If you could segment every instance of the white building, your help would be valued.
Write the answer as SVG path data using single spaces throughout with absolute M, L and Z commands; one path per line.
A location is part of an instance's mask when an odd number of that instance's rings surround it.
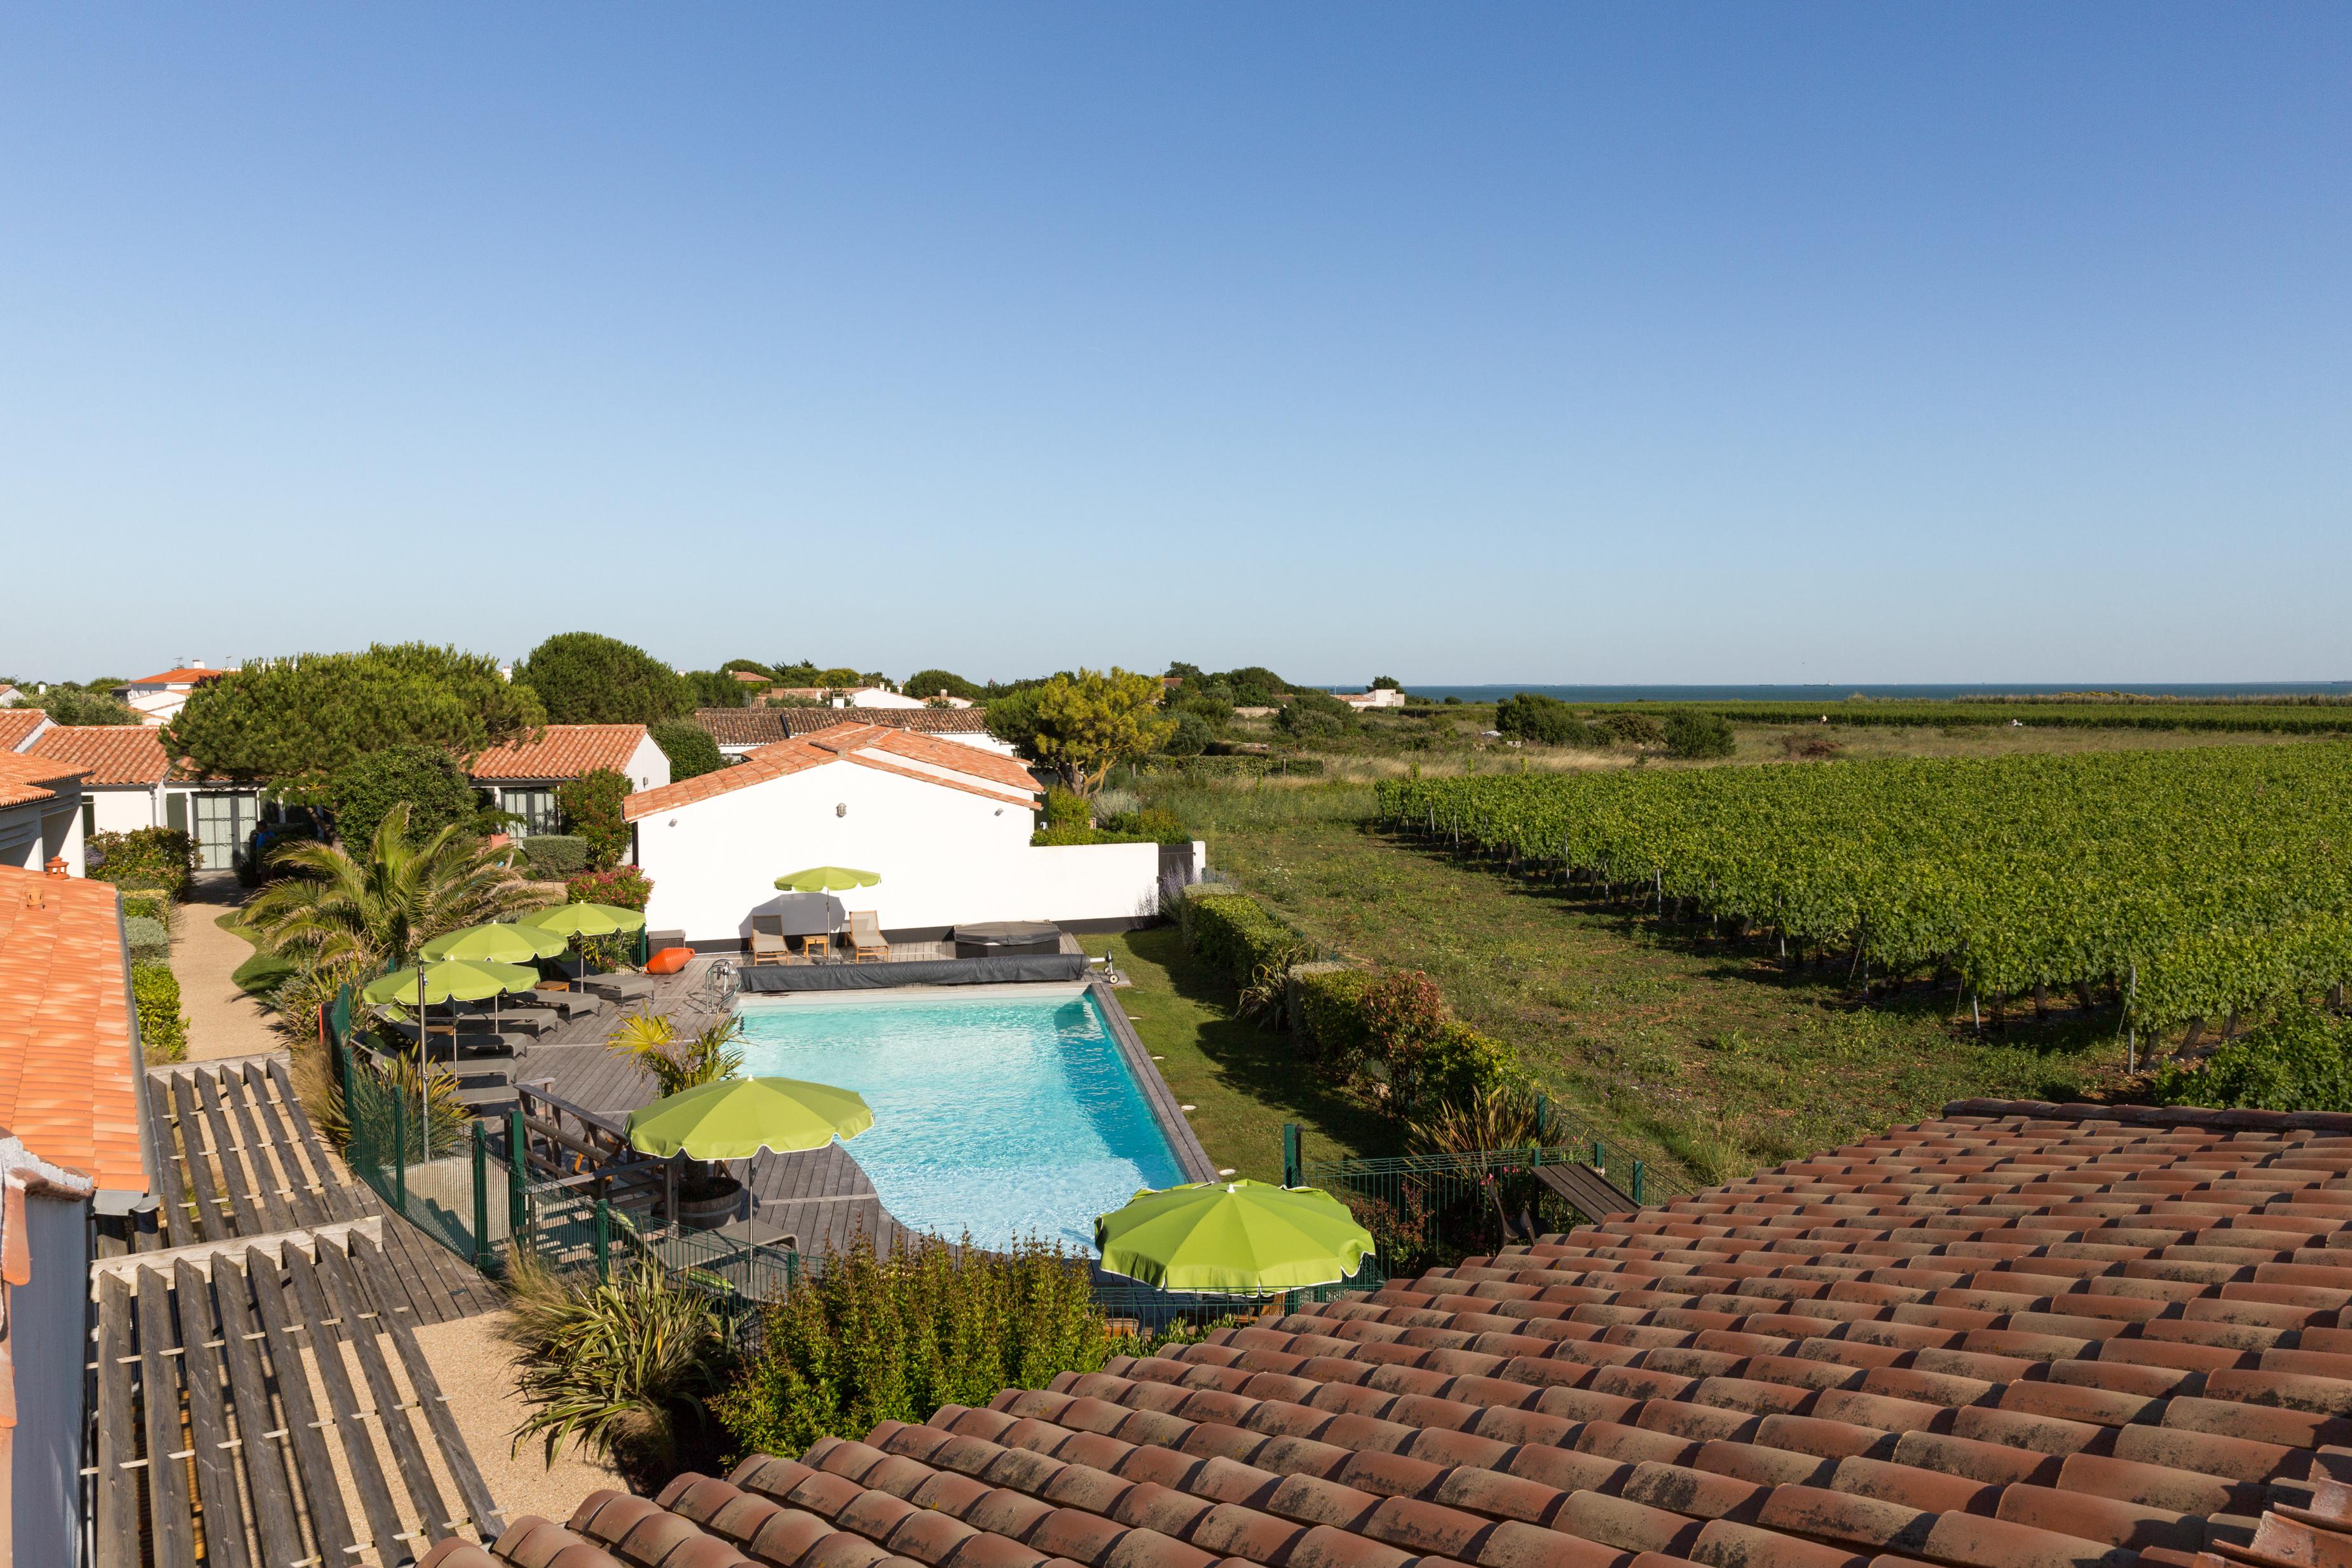
M 814 865 L 839 865 L 878 873 L 879 884 L 845 896 L 852 908 L 876 910 L 881 927 L 898 939 L 934 938 L 959 923 L 1039 919 L 1078 928 L 1112 929 L 1140 924 L 1156 914 L 1161 848 L 1150 843 L 1034 848 L 1029 843 L 1044 789 L 1022 764 L 990 751 L 889 726 L 852 724 L 786 739 L 753 751 L 737 766 L 630 797 L 624 808 L 635 835 L 634 859 L 654 883 L 648 925 L 684 932 L 698 946 L 733 946 L 748 936 L 752 910 L 775 896 L 777 877 Z
M 68 876 L 85 875 L 81 773 L 71 766 L 16 752 L 0 753 L 0 866 L 37 872 L 59 862 Z
M 918 706 L 903 707 L 847 709 L 782 707 L 696 710 L 692 721 L 710 734 L 727 760 L 735 761 L 763 746 L 848 723 L 881 725 L 983 749 L 1009 758 L 1016 754 L 1013 746 L 989 733 L 984 711 L 978 708 L 936 708 Z
M 638 792 L 656 789 L 670 783 L 669 761 L 644 724 L 548 725 L 542 737 L 492 748 L 475 758 L 467 769 L 471 781 L 491 793 L 493 804 L 523 819 L 508 830 L 518 837 L 558 831 L 560 814 L 556 795 L 561 785 L 604 768 L 623 773 Z
M 143 724 L 161 726 L 175 716 L 197 685 L 232 672 L 210 669 L 200 661 L 192 660 L 188 664 L 136 680 L 116 688 L 114 693 L 142 716 Z
M 1336 694 L 1340 701 L 1360 711 L 1375 708 L 1402 707 L 1405 704 L 1405 695 L 1401 689 L 1389 687 L 1376 687 L 1359 694 Z
M 189 833 L 197 841 L 200 869 L 233 869 L 261 817 L 261 791 L 257 786 L 190 778 L 180 772 L 163 749 L 158 726 L 83 727 L 48 725 L 25 744 L 24 755 L 81 769 L 80 828 L 83 835 L 162 827 Z

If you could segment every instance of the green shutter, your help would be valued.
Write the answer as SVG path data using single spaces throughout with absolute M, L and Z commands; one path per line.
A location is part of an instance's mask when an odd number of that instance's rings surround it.
M 187 797 L 184 792 L 167 791 L 167 825 L 171 831 L 184 832 L 188 830 Z

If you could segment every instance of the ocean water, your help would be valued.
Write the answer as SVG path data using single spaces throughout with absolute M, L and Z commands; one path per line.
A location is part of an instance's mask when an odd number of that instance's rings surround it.
M 2049 695 L 2092 691 L 2193 697 L 2352 695 L 2352 682 L 2287 681 L 2229 684 L 2138 684 L 2085 681 L 2063 684 L 1988 683 L 1963 685 L 1587 685 L 1536 684 L 1465 685 L 1425 685 L 1405 682 L 1406 692 L 1416 698 L 1441 701 L 1452 695 L 1465 703 L 1494 702 L 1524 691 L 1576 703 L 1779 701 L 1797 702 L 1836 701 L 1856 694 L 1872 698 L 1908 700 L 1945 700 L 2008 695 Z M 1360 685 L 1331 687 L 1336 691 L 1360 691 Z
M 798 1078 L 856 1090 L 874 1109 L 875 1126 L 847 1143 L 892 1216 L 916 1229 L 997 1248 L 1033 1235 L 1091 1255 L 1095 1216 L 1124 1205 L 1139 1189 L 1171 1186 L 1187 1179 L 1089 994 L 927 998 L 920 999 L 742 999 L 747 1074 Z

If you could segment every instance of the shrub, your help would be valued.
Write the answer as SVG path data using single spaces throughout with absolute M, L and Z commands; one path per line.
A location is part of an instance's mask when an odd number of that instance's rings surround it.
M 648 733 L 668 759 L 671 782 L 717 771 L 727 764 L 713 737 L 698 724 L 683 720 L 670 720 L 650 726 Z M 741 683 L 727 682 L 740 696 L 743 689 Z
M 1294 739 L 1330 738 L 1346 733 L 1358 726 L 1355 712 L 1330 694 L 1316 691 L 1302 691 L 1282 706 L 1274 717 L 1275 728 Z
M 681 1037 L 669 1016 L 638 1012 L 625 1018 L 607 1043 L 608 1049 L 633 1061 L 653 1078 L 661 1099 L 697 1087 L 734 1078 L 746 1060 L 740 1049 L 744 1026 L 741 1017 L 730 1014 L 716 1019 L 696 1033 Z
M 168 893 L 159 889 L 128 889 L 121 892 L 121 905 L 125 918 L 144 917 L 164 924 L 168 927 L 173 904 Z
M 1664 730 L 1669 755 L 1682 758 L 1709 758 L 1731 756 L 1736 748 L 1736 736 L 1730 722 L 1717 714 L 1686 710 L 1674 715 L 1665 722 Z
M 1475 1106 L 1511 1089 L 1521 1077 L 1508 1047 L 1455 1020 L 1443 1025 L 1420 1055 L 1412 1102 L 1415 1107 L 1431 1107 Z
M 2171 1063 L 2158 1071 L 2153 1092 L 2159 1103 L 2229 1108 L 2245 1107 L 2291 1111 L 2352 1112 L 2352 1019 L 2299 1004 L 2216 1049 L 2200 1068 Z
M 1526 1147 L 1542 1144 L 1548 1133 L 1539 1096 L 1516 1075 L 1476 1092 L 1463 1093 L 1436 1103 L 1426 1119 L 1415 1120 L 1411 1129 L 1415 1145 L 1432 1153 L 1451 1154 Z
M 184 900 L 196 868 L 197 846 L 192 835 L 178 830 L 151 827 L 124 832 L 102 831 L 91 835 L 86 844 L 87 875 L 124 887 L 161 889 L 176 900 Z
M 1423 1074 L 1423 1058 L 1447 1023 L 1443 998 L 1434 981 L 1418 970 L 1391 970 L 1381 973 L 1365 988 L 1359 1003 L 1369 1059 L 1386 1072 L 1392 1103 L 1400 1109 L 1412 1107 L 1418 1096 Z
M 614 868 L 629 847 L 629 827 L 622 814 L 622 802 L 634 789 L 629 779 L 616 769 L 599 768 L 558 787 L 558 806 L 586 846 L 590 867 L 600 872 Z
M 124 935 L 133 965 L 167 963 L 170 956 L 170 935 L 165 924 L 151 915 L 126 915 L 124 922 Z
M 566 901 L 572 903 L 596 903 L 643 912 L 648 904 L 653 883 L 641 869 L 634 866 L 623 866 L 602 872 L 586 872 L 566 880 Z
M 144 1061 L 150 1063 L 184 1061 L 186 1054 L 186 1022 L 181 1011 L 181 989 L 173 973 L 163 964 L 143 963 L 134 965 L 131 975 Z
M 335 774 L 326 785 L 326 800 L 334 813 L 337 837 L 349 845 L 372 843 L 378 825 L 395 804 L 409 805 L 408 841 L 421 844 L 445 827 L 456 825 L 469 831 L 478 827 L 482 810 L 478 796 L 460 767 L 446 750 L 425 745 L 397 745 L 366 754 Z
M 565 880 L 586 870 L 589 852 L 585 841 L 577 835 L 547 834 L 536 835 L 520 841 L 519 847 L 527 870 L 538 881 L 557 881 Z
M 1092 1297 L 1086 1262 L 1034 1240 L 1000 1253 L 934 1243 L 882 1255 L 861 1233 L 846 1255 L 829 1254 L 816 1277 L 768 1308 L 761 1348 L 713 1404 L 739 1452 L 798 1453 L 822 1436 L 861 1437 L 884 1421 L 920 1422 L 946 1403 L 984 1407 L 1005 1387 L 1044 1388 L 1058 1373 L 1097 1371 L 1113 1348 Z
M 1604 716 L 1598 722 L 1600 728 L 1606 733 L 1612 743 L 1629 746 L 1657 746 L 1665 744 L 1666 737 L 1664 727 L 1658 720 L 1649 715 L 1620 712 Z
M 1030 841 L 1033 847 L 1056 847 L 1091 844 L 1149 841 L 1140 836 L 1087 825 L 1065 823 L 1040 828 L 1034 831 Z
M 513 1434 L 514 1452 L 533 1437 L 542 1441 L 547 1465 L 575 1441 L 594 1455 L 610 1458 L 648 1490 L 667 1479 L 683 1448 L 695 1447 L 708 1418 L 708 1400 L 723 1384 L 731 1361 L 720 1322 L 706 1293 L 669 1278 L 657 1264 L 644 1260 L 601 1281 L 590 1270 L 558 1273 L 527 1249 L 516 1249 L 508 1277 L 510 1312 L 498 1333 L 520 1349 L 518 1389 L 533 1412 Z
M 1107 820 L 1105 825 L 1108 830 L 1129 840 L 1166 843 L 1191 843 L 1193 836 L 1173 811 L 1164 807 L 1140 807 L 1135 810 L 1115 813 Z
M 1363 995 L 1375 977 L 1370 969 L 1336 965 L 1296 967 L 1290 975 L 1289 1021 L 1306 1053 L 1333 1068 L 1342 1077 L 1352 1077 L 1360 1071 L 1369 1055 L 1370 1039 L 1362 1013 Z
M 1214 735 L 1214 727 L 1210 720 L 1190 708 L 1180 708 L 1172 713 L 1173 727 L 1161 747 L 1162 754 L 1173 757 L 1196 757 L 1202 754 Z
M 1546 745 L 1592 745 L 1601 743 L 1601 737 L 1566 703 L 1538 694 L 1522 693 L 1497 703 L 1495 727 L 1504 736 Z
M 1048 788 L 1043 810 L 1046 827 L 1093 826 L 1092 810 L 1085 800 L 1073 791 L 1058 787 Z
M 1181 932 L 1189 946 L 1236 986 L 1249 986 L 1267 964 L 1280 963 L 1285 968 L 1305 952 L 1305 941 L 1297 932 L 1267 913 L 1255 900 L 1241 894 L 1195 894 L 1184 898 L 1181 916 Z

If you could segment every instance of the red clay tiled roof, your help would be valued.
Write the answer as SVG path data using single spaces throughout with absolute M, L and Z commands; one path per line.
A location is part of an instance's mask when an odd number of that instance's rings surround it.
M 193 685 L 230 673 L 223 670 L 191 667 L 181 667 L 153 674 L 126 683 L 126 687 L 159 685 Z
M 116 890 L 109 883 L 0 866 L 0 1122 L 42 1159 L 89 1174 L 101 1188 L 131 1192 L 149 1191 L 140 1130 L 140 1103 L 131 1049 Z
M 1031 797 L 1041 791 L 1021 764 L 980 748 L 914 736 L 884 725 L 844 724 L 757 748 L 734 766 L 627 797 L 622 805 L 625 820 L 633 821 L 838 760 L 1001 800 Z M 965 775 L 969 782 L 940 777 L 920 768 L 898 766 L 858 753 L 877 750 Z
M 850 723 L 880 725 L 927 734 L 986 734 L 985 711 L 976 706 L 971 709 L 828 707 L 783 708 L 698 709 L 693 719 L 721 745 L 761 745 Z
M 521 1519 L 493 1547 L 443 1546 L 427 1568 L 518 1564 L 898 1568 L 2344 1568 L 2352 1552 L 2352 1117 L 1966 1103 L 1943 1117 L 1671 1203 L 1349 1298 L 997 1396 L 986 1410 L 947 1406 L 919 1427 L 887 1420 L 860 1442 L 822 1439 L 796 1461 L 755 1456 L 724 1479 L 683 1476 L 654 1500 L 598 1491 L 563 1526 Z
M 69 765 L 43 758 L 12 752 L 0 752 L 0 806 L 12 806 L 56 798 L 58 788 L 76 780 L 80 770 Z
M 47 720 L 46 712 L 37 708 L 17 706 L 0 708 L 0 751 L 15 752 Z
M 172 767 L 157 727 L 139 725 L 54 727 L 43 733 L 26 754 L 85 769 L 84 784 L 93 786 L 155 785 L 163 781 Z
M 468 767 L 469 778 L 478 780 L 573 779 L 603 768 L 623 772 L 648 733 L 643 724 L 586 725 L 550 725 L 541 739 L 521 741 L 490 749 L 475 758 Z

